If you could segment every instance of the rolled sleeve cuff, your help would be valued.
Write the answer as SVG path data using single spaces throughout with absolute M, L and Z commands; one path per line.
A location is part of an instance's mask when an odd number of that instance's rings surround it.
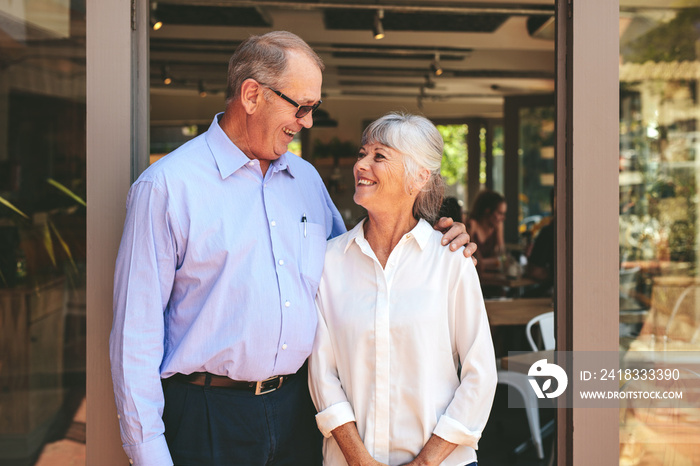
M 138 466 L 172 466 L 173 462 L 165 439 L 164 435 L 160 435 L 144 443 L 133 445 L 124 445 L 123 447 L 129 459 L 130 464 Z
M 481 433 L 471 431 L 457 421 L 445 415 L 442 415 L 439 420 L 436 427 L 433 432 L 434 434 L 447 441 L 455 444 L 468 446 L 476 450 L 478 449 L 478 440 L 480 439 Z
M 326 438 L 331 437 L 331 431 L 340 426 L 349 422 L 353 422 L 356 420 L 353 409 L 350 403 L 346 401 L 335 404 L 320 412 L 316 416 L 316 421 L 319 429 Z

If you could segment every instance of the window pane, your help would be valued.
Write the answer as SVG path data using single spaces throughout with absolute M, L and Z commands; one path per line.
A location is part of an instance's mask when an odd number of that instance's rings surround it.
M 444 141 L 443 158 L 441 168 L 441 174 L 446 184 L 445 197 L 450 199 L 445 202 L 441 216 L 451 216 L 455 221 L 463 221 L 463 215 L 466 209 L 467 193 L 466 179 L 467 165 L 467 143 L 468 125 L 438 125 L 437 127 Z
M 493 141 L 492 145 L 493 163 L 492 175 L 493 177 L 493 190 L 494 190 L 500 193 L 504 193 L 504 179 L 503 175 L 504 171 L 504 134 L 502 125 L 493 125 Z
M 519 221 L 521 233 L 528 231 L 545 217 L 551 215 L 552 211 L 551 199 L 554 186 L 554 106 L 544 107 L 525 107 L 520 110 L 519 163 Z
M 620 19 L 620 143 L 619 166 L 620 204 L 619 232 L 620 244 L 620 345 L 623 352 L 631 350 L 665 354 L 657 357 L 672 358 L 678 354 L 668 352 L 700 349 L 700 281 L 698 277 L 698 183 L 700 179 L 699 132 L 698 76 L 700 68 L 697 25 L 700 20 L 700 8 L 666 9 L 667 2 L 646 2 L 646 8 L 639 8 L 622 0 Z M 621 464 L 694 464 L 700 459 L 700 431 L 695 418 L 700 412 L 697 403 L 691 404 L 690 393 L 684 393 L 685 400 L 669 405 L 655 404 L 652 409 L 642 410 L 627 407 L 621 411 Z M 699 363 L 698 352 L 688 353 L 688 362 Z
M 85 330 L 85 206 L 86 199 L 85 70 L 85 1 L 34 0 L 0 1 L 0 465 L 33 464 L 39 456 L 47 464 L 66 464 L 84 460 Z M 53 457 L 47 445 L 55 442 L 61 452 L 73 451 L 70 457 Z

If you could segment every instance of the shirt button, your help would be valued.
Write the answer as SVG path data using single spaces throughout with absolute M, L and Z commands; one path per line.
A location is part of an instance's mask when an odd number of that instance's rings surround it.
M 281 258 L 278 262 L 279 265 L 282 266 L 284 265 L 284 260 L 282 259 Z
M 121 417 L 118 413 L 117 418 L 120 419 L 121 419 Z
M 129 459 L 129 463 L 131 464 L 135 464 L 134 463 L 133 459 Z
M 255 163 L 251 160 L 248 164 L 249 166 L 253 166 L 254 164 Z
M 276 226 L 276 223 L 273 219 L 270 223 L 271 226 L 274 227 Z
M 287 345 L 286 343 L 282 345 L 282 349 L 285 350 L 287 349 Z
M 291 305 L 290 301 L 287 301 L 284 303 L 285 307 L 290 307 Z

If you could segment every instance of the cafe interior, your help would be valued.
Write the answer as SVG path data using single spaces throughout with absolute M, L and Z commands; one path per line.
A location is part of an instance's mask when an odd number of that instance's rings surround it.
M 491 418 L 479 444 L 480 465 L 547 465 L 555 463 L 554 410 L 534 407 L 509 352 L 518 351 L 539 357 L 555 349 L 552 292 L 528 272 L 532 251 L 540 232 L 555 219 L 555 142 L 555 12 L 552 0 L 502 0 L 497 3 L 465 1 L 417 1 L 163 0 L 149 3 L 149 160 L 151 164 L 208 128 L 215 114 L 224 109 L 227 63 L 234 48 L 248 36 L 279 29 L 294 32 L 309 43 L 325 62 L 321 107 L 315 112 L 313 128 L 299 132 L 289 149 L 315 166 L 349 229 L 364 215 L 353 201 L 354 184 L 352 171 L 363 129 L 376 118 L 395 110 L 425 115 L 437 125 L 446 143 L 442 172 L 448 196 L 460 207 L 454 217 L 466 222 L 476 195 L 486 189 L 503 194 L 507 208 L 500 268 L 479 272 L 499 365 L 499 383 Z M 48 0 L 36 0 L 34 10 L 0 6 L 0 277 L 0 464 L 67 464 L 48 459 L 48 445 L 69 440 L 85 447 L 86 298 L 85 2 L 72 0 L 70 8 Z M 620 1 L 619 306 L 620 355 L 696 349 L 700 331 L 700 297 L 697 276 L 698 137 L 700 64 L 696 24 L 700 23 L 700 7 L 659 0 L 629 1 Z M 700 464 L 697 410 L 681 404 L 662 411 L 620 407 L 620 464 Z M 554 254 L 565 249 L 556 236 L 547 247 Z M 529 408 L 511 407 L 513 393 Z
M 437 125 L 446 143 L 442 171 L 447 193 L 460 206 L 456 218 L 466 221 L 478 192 L 491 189 L 503 195 L 507 206 L 503 229 L 505 246 L 496 270 L 479 270 L 499 365 L 499 383 L 493 413 L 480 444 L 480 464 L 554 464 L 554 410 L 533 408 L 532 393 L 513 362 L 507 371 L 508 352 L 540 355 L 555 349 L 551 278 L 557 246 L 554 235 L 541 235 L 539 249 L 549 249 L 546 278 L 533 273 L 533 249 L 540 232 L 552 226 L 555 207 L 555 12 L 551 1 L 480 3 L 466 2 L 357 2 L 263 1 L 213 2 L 186 0 L 167 0 L 151 4 L 150 61 L 150 150 L 152 162 L 208 127 L 214 114 L 223 108 L 226 64 L 232 49 L 247 36 L 272 30 L 289 30 L 303 37 L 324 59 L 323 104 L 314 116 L 314 127 L 299 133 L 289 149 L 316 166 L 349 229 L 364 215 L 353 201 L 353 166 L 362 130 L 380 115 L 397 110 L 425 115 Z M 691 349 L 700 331 L 694 246 L 696 157 L 698 109 L 697 32 L 690 25 L 700 21 L 698 8 L 670 8 L 669 2 L 620 2 L 620 353 Z M 661 416 L 623 406 L 620 412 L 620 464 L 672 464 L 699 458 L 697 444 L 686 432 L 693 411 L 684 406 L 669 427 Z M 667 448 L 652 438 L 666 438 L 668 430 L 684 433 Z
M 298 133 L 289 150 L 314 164 L 350 230 L 365 212 L 353 202 L 354 180 L 352 171 L 363 129 L 373 120 L 392 110 L 423 114 L 437 125 L 446 143 L 442 173 L 447 185 L 446 195 L 453 198 L 458 209 L 453 218 L 464 223 L 476 194 L 486 188 L 504 195 L 508 209 L 504 224 L 503 267 L 480 272 L 498 356 L 506 356 L 509 351 L 530 350 L 524 327 L 530 319 L 552 311 L 551 289 L 529 297 L 538 282 L 525 276 L 527 255 L 537 231 L 552 220 L 551 194 L 554 188 L 554 11 L 551 2 L 534 2 L 526 7 L 507 3 L 492 6 L 437 5 L 430 2 L 379 6 L 373 3 L 240 1 L 233 3 L 169 0 L 152 3 L 150 42 L 150 163 L 156 161 L 187 140 L 207 130 L 214 115 L 224 109 L 227 62 L 233 49 L 247 36 L 274 30 L 290 30 L 305 39 L 324 60 L 322 104 L 313 116 L 314 126 Z M 545 464 L 552 457 L 553 435 L 551 410 L 543 411 L 535 429 L 546 434 L 532 437 L 529 423 L 534 411 L 507 407 L 507 386 L 519 387 L 503 372 L 493 416 L 481 443 L 479 454 L 482 464 Z M 548 246 L 552 257 L 555 246 L 551 240 Z

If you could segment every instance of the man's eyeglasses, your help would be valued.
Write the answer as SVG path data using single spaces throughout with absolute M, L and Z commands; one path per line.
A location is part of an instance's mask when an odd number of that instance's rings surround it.
M 295 115 L 296 118 L 302 118 L 311 112 L 314 112 L 320 105 L 323 102 L 320 100 L 313 105 L 300 105 L 295 101 L 276 89 L 266 86 L 269 89 L 280 97 L 288 102 L 297 108 L 297 111 Z

